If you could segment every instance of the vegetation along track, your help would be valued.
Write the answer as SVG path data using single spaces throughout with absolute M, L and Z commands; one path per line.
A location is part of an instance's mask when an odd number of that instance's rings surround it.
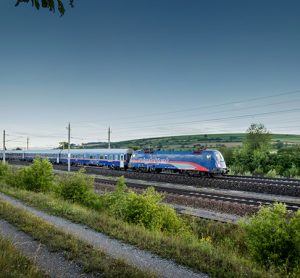
M 274 202 L 273 201 L 269 201 L 262 199 L 250 197 L 238 196 L 231 196 L 223 194 L 217 193 L 209 193 L 194 191 L 189 189 L 187 190 L 182 189 L 165 187 L 155 186 L 155 189 L 159 192 L 163 192 L 186 196 L 199 198 L 203 198 L 215 200 L 226 202 L 231 202 L 248 205 L 255 206 L 268 205 Z M 133 188 L 144 189 L 148 187 L 148 185 L 137 183 L 130 182 L 126 182 L 126 186 Z M 94 178 L 96 182 L 102 184 L 116 185 L 116 181 L 98 178 Z M 288 210 L 292 211 L 296 211 L 300 208 L 300 204 L 291 203 L 285 202 Z M 96 188 L 98 187 L 96 183 Z
M 114 170 L 92 166 L 85 166 L 86 173 L 104 175 L 117 177 L 122 175 L 126 178 L 169 183 L 215 188 L 224 189 L 246 191 L 251 192 L 271 194 L 282 195 L 287 196 L 300 197 L 300 180 L 284 179 L 276 179 L 256 177 L 232 176 L 219 176 L 212 178 L 200 177 L 172 174 L 160 174 L 128 171 Z M 60 170 L 67 170 L 67 165 L 54 165 L 54 168 Z M 71 170 L 76 171 L 82 167 L 72 165 Z M 27 165 L 30 163 L 17 161 L 15 164 Z

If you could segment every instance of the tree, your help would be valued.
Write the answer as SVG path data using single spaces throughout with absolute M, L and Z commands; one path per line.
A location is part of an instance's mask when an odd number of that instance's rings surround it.
M 68 149 L 68 142 L 59 142 L 59 147 L 57 148 L 62 149 Z
M 247 132 L 244 144 L 246 149 L 251 152 L 252 152 L 256 150 L 267 150 L 270 148 L 271 142 L 271 135 L 270 133 L 263 124 L 259 123 L 259 124 L 252 123 L 248 129 L 247 128 Z
M 56 6 L 61 16 L 63 16 L 65 12 L 65 7 L 62 1 L 63 0 L 16 0 L 16 2 L 15 6 L 17 6 L 21 3 L 27 3 L 31 2 L 33 7 L 35 7 L 38 11 L 40 8 L 40 7 L 49 9 L 49 11 L 55 12 Z M 74 5 L 74 0 L 69 0 L 69 4 L 73 9 Z

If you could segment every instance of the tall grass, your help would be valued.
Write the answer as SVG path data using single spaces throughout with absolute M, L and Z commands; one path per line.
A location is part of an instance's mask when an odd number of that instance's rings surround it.
M 84 272 L 89 272 L 102 277 L 154 277 L 154 274 L 143 272 L 125 263 L 121 260 L 110 257 L 99 249 L 94 249 L 91 245 L 84 242 L 69 234 L 64 233 L 60 229 L 56 228 L 52 225 L 36 216 L 12 205 L 0 199 L 0 217 L 5 219 L 23 231 L 47 246 L 52 251 L 63 251 L 67 259 L 73 260 L 83 267 Z M 10 276 L 13 277 L 24 277 L 21 275 L 19 276 Z M 3 277 L 11 277 L 9 276 L 0 276 Z M 32 276 L 36 278 L 40 276 Z M 24 262 L 18 259 L 17 261 Z M 13 272 L 12 266 L 10 269 Z
M 47 275 L 39 271 L 36 265 L 30 260 L 24 256 L 21 252 L 17 250 L 11 242 L 7 240 L 0 236 L 0 277 L 10 278 L 16 277 L 37 278 L 48 277 Z

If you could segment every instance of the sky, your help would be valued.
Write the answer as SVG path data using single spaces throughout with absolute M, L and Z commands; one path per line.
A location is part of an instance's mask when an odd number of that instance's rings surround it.
M 28 3 L 14 8 L 15 0 L 0 0 L 0 130 L 6 130 L 6 148 L 25 147 L 28 136 L 31 148 L 49 148 L 58 146 L 58 142 L 67 140 L 66 126 L 71 123 L 71 143 L 103 141 L 107 140 L 107 130 L 110 125 L 112 132 L 111 137 L 112 141 L 173 135 L 245 132 L 251 123 L 264 123 L 272 133 L 300 134 L 300 1 L 254 0 L 210 0 L 75 0 L 75 9 L 68 8 L 63 18 L 44 9 L 36 12 Z

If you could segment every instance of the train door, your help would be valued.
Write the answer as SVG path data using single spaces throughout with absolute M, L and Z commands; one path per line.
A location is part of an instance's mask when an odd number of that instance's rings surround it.
M 124 168 L 124 154 L 121 154 L 120 157 L 120 168 Z

